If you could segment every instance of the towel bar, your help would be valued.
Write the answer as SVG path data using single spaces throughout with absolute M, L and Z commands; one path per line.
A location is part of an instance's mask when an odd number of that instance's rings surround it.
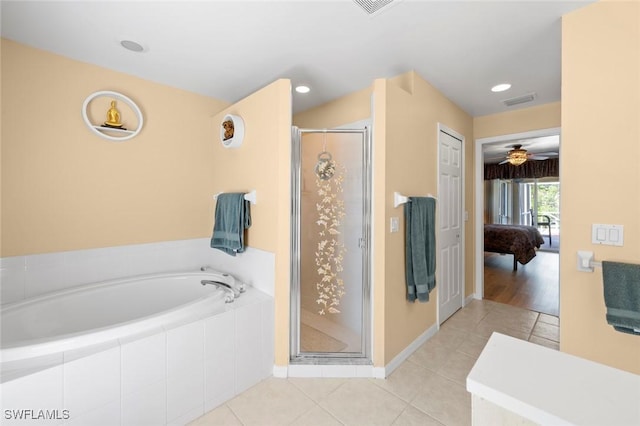
M 256 189 L 244 194 L 244 199 L 248 201 L 253 205 L 257 204 L 257 196 Z M 213 198 L 216 199 L 223 192 L 221 192 L 214 194 Z
M 398 192 L 394 192 L 394 208 L 396 208 L 400 205 L 411 201 L 409 199 L 408 197 L 403 195 Z M 431 198 L 438 199 L 431 194 L 426 195 Z

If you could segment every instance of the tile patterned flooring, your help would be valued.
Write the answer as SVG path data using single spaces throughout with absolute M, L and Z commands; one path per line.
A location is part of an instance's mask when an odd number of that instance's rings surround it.
M 267 379 L 191 423 L 191 426 L 219 425 L 240 426 L 258 425 L 263 426 L 294 425 L 298 426 L 351 425 L 471 425 L 471 396 L 466 390 L 465 379 L 493 331 L 498 332 L 556 349 L 559 345 L 559 321 L 556 317 L 486 300 L 474 300 L 444 323 L 437 334 L 419 348 L 386 379 L 272 378 Z

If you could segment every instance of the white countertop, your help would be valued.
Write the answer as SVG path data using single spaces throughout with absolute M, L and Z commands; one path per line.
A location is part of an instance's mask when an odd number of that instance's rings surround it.
M 640 376 L 531 343 L 494 332 L 467 378 L 467 390 L 473 394 L 539 424 L 570 425 L 640 425 Z

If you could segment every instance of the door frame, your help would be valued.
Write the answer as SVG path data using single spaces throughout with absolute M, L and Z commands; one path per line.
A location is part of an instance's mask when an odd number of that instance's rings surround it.
M 465 249 L 466 245 L 465 217 L 467 213 L 465 203 L 465 164 L 466 160 L 465 149 L 466 148 L 464 135 L 454 130 L 439 122 L 437 124 L 437 175 L 436 177 L 438 197 L 440 197 L 439 190 L 440 190 L 440 165 L 441 143 L 441 133 L 444 132 L 461 141 L 461 168 L 460 172 L 461 190 L 460 195 L 461 199 L 460 218 L 462 238 L 460 239 L 461 243 L 460 269 L 459 271 L 461 282 L 461 307 L 465 307 L 465 291 L 466 287 L 465 280 Z M 441 323 L 440 318 L 440 293 L 438 290 L 438 300 L 436 306 L 436 311 L 437 325 L 439 329 Z M 439 257 L 441 246 L 440 230 L 438 229 L 436 241 L 436 245 Z M 439 228 L 439 219 L 437 227 Z M 438 198 L 439 203 L 441 198 Z
M 475 172 L 475 215 L 474 222 L 475 232 L 474 295 L 475 299 L 483 299 L 484 293 L 484 208 L 485 203 L 484 194 L 484 155 L 483 151 L 484 145 L 510 141 L 517 139 L 524 139 L 549 136 L 561 135 L 561 127 L 550 128 L 491 137 L 481 138 L 475 140 L 474 164 Z M 560 144 L 560 151 L 562 148 L 562 144 Z

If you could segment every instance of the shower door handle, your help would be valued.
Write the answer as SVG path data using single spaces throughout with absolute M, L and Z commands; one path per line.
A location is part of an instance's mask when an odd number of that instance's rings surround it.
M 365 238 L 359 238 L 358 241 L 358 247 L 361 249 L 366 247 L 366 245 Z

